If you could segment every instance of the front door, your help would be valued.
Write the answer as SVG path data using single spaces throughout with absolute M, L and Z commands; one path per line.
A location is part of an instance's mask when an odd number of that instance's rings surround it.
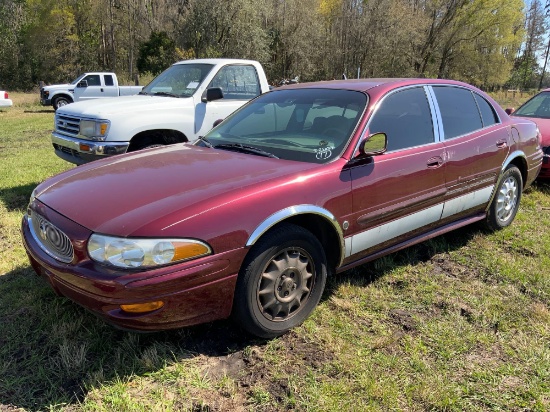
M 425 87 L 419 86 L 393 92 L 384 98 L 367 125 L 369 134 L 380 132 L 386 133 L 388 141 L 388 148 L 386 153 L 371 158 L 370 162 L 351 167 L 353 214 L 350 220 L 350 236 L 346 238 L 347 258 L 351 261 L 360 258 L 396 243 L 405 238 L 424 231 L 436 226 L 440 220 L 445 192 L 445 149 L 444 144 L 435 140 L 434 125 Z
M 221 68 L 211 81 L 207 88 L 218 87 L 222 89 L 224 95 L 223 99 L 209 102 L 197 101 L 195 124 L 195 133 L 199 135 L 203 135 L 211 129 L 217 120 L 222 120 L 228 116 L 247 102 L 260 94 L 260 86 L 258 76 L 255 68 L 251 65 L 228 65 Z

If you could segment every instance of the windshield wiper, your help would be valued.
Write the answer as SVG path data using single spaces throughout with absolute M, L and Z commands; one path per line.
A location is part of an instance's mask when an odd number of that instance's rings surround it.
M 280 158 L 273 154 L 258 148 L 250 146 L 239 144 L 241 143 L 234 143 L 230 144 L 220 144 L 212 147 L 227 150 L 253 154 L 277 159 Z
M 176 94 L 168 92 L 155 92 L 154 95 L 157 96 L 165 96 L 179 98 L 180 96 Z
M 197 140 L 203 142 L 208 148 L 212 148 L 213 146 L 207 138 L 203 136 L 199 136 Z

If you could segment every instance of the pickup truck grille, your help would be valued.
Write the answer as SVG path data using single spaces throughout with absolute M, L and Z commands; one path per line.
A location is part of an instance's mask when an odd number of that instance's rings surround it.
M 79 132 L 79 126 L 81 119 L 77 117 L 73 117 L 65 115 L 59 114 L 55 114 L 55 131 L 60 134 L 69 136 L 73 137 L 77 137 Z

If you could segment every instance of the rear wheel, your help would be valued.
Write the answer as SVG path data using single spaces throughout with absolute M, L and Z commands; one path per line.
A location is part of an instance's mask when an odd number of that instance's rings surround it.
M 516 216 L 519 206 L 522 194 L 523 183 L 521 173 L 516 166 L 510 164 L 504 172 L 497 187 L 497 191 L 489 208 L 486 220 L 486 226 L 492 230 L 498 230 L 510 225 Z
M 321 244 L 310 232 L 298 226 L 284 223 L 267 234 L 253 247 L 242 266 L 237 282 L 233 311 L 233 318 L 248 332 L 263 338 L 272 338 L 280 335 L 303 322 L 313 310 L 319 301 L 325 285 L 327 273 L 327 261 Z

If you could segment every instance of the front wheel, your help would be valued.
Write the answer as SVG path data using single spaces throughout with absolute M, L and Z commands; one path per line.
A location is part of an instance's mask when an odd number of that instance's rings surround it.
M 510 225 L 514 219 L 518 211 L 522 193 L 523 184 L 521 172 L 516 166 L 510 164 L 504 172 L 498 185 L 496 193 L 487 213 L 486 226 L 492 230 L 498 230 Z
M 246 330 L 252 334 L 264 338 L 272 338 L 280 335 L 303 322 L 313 310 L 321 298 L 327 277 L 327 260 L 322 246 L 315 236 L 301 227 L 290 224 L 282 224 L 268 233 L 254 246 L 245 260 L 238 277 L 233 308 L 233 318 Z
M 53 102 L 53 106 L 55 110 L 58 110 L 59 108 L 71 103 L 71 102 L 68 98 L 64 97 L 57 97 Z

